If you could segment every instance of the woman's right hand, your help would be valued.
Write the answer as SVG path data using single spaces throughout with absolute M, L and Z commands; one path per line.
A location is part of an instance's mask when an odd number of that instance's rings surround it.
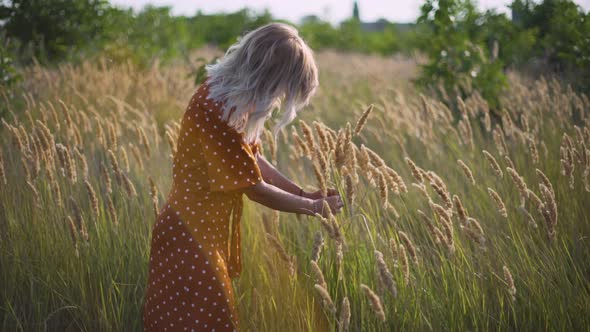
M 344 204 L 339 194 L 328 196 L 328 197 L 316 199 L 314 202 L 314 207 L 315 213 L 319 214 L 324 218 L 328 217 L 330 213 L 335 214 L 339 213 Z M 324 208 L 324 200 L 330 208 L 331 212 Z

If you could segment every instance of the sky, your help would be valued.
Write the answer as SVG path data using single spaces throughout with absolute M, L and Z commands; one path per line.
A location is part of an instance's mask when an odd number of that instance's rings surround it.
M 233 12 L 247 7 L 257 11 L 269 10 L 275 18 L 284 19 L 297 23 L 304 16 L 313 14 L 333 23 L 339 22 L 351 16 L 353 0 L 340 0 L 210 0 L 110 0 L 113 4 L 123 7 L 130 7 L 139 10 L 148 4 L 160 6 L 171 6 L 174 14 L 181 15 L 193 15 L 199 10 L 206 14 L 225 12 Z M 384 18 L 394 22 L 413 22 L 418 16 L 422 0 L 358 0 L 361 20 L 366 21 L 374 21 L 380 18 Z M 511 0 L 476 0 L 479 9 L 495 9 L 501 12 L 508 12 L 506 5 L 512 2 Z M 586 11 L 590 10 L 590 0 L 573 0 Z

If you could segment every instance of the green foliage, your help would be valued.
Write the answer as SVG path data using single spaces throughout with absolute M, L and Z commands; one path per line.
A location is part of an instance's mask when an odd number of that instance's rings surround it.
M 5 39 L 5 43 L 0 44 L 0 87 L 5 87 L 9 88 L 21 80 L 23 79 L 17 70 L 14 63 L 13 56 L 10 51 L 8 43 L 9 39 Z
M 194 85 L 197 86 L 205 81 L 207 77 L 207 73 L 206 68 L 207 65 L 215 63 L 219 58 L 215 57 L 209 62 L 204 58 L 201 57 L 197 59 L 198 66 L 192 68 L 191 73 L 187 76 L 190 77 L 194 77 Z
M 586 13 L 571 0 L 545 0 L 538 5 L 528 0 L 515 0 L 511 5 L 513 12 L 516 16 L 515 24 L 519 29 L 534 31 L 531 55 L 543 61 L 549 69 L 562 74 L 569 82 L 585 91 L 590 93 L 590 37 L 590 13 Z
M 429 59 L 428 63 L 423 66 L 421 75 L 417 80 L 418 84 L 425 87 L 442 86 L 447 93 L 458 88 L 463 98 L 468 97 L 472 89 L 478 90 L 492 108 L 499 108 L 499 98 L 503 88 L 507 85 L 505 76 L 502 71 L 502 63 L 496 59 L 490 61 L 486 46 L 478 40 L 480 15 L 476 11 L 474 6 L 470 0 L 427 0 L 421 9 L 421 15 L 418 21 L 429 25 L 432 31 L 427 37 L 430 45 L 425 51 Z
M 414 32 L 414 27 L 404 32 L 399 31 L 394 23 L 384 22 L 384 29 L 380 31 L 366 31 L 363 27 L 361 21 L 352 18 L 344 21 L 337 27 L 332 26 L 329 22 L 324 21 L 316 17 L 308 17 L 299 27 L 300 34 L 308 43 L 314 49 L 319 49 L 330 48 L 347 51 L 358 51 L 366 53 L 375 53 L 385 55 L 389 55 L 397 51 L 408 50 L 417 48 L 415 44 L 411 43 L 415 39 L 411 38 L 402 39 L 404 36 Z M 401 45 L 400 40 L 408 41 Z
M 74 54 L 84 48 L 89 43 L 95 43 L 104 29 L 105 17 L 108 7 L 108 2 L 104 0 L 0 0 L 0 20 L 6 21 L 2 28 L 6 33 L 8 37 L 15 38 L 21 42 L 21 51 L 34 44 L 33 55 L 41 59 L 58 59 Z

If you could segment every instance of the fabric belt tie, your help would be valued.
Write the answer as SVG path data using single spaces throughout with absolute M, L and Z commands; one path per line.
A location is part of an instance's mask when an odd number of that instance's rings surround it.
M 238 277 L 241 273 L 242 269 L 241 258 L 241 235 L 240 224 L 243 207 L 243 203 L 241 194 L 235 200 L 234 207 L 231 213 L 231 230 L 229 248 L 228 269 L 228 273 L 230 278 L 234 278 Z

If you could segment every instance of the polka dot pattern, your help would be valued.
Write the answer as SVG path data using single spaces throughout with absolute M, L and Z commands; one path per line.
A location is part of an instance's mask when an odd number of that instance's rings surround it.
M 208 86 L 206 82 L 197 89 L 183 116 L 173 167 L 173 184 L 164 207 L 153 226 L 147 286 L 143 310 L 144 331 L 240 331 L 231 280 L 241 274 L 240 223 L 243 205 L 242 198 L 244 189 L 263 181 L 255 156 L 260 146 L 245 143 L 243 135 L 227 125 L 221 118 L 222 104 L 208 98 Z

